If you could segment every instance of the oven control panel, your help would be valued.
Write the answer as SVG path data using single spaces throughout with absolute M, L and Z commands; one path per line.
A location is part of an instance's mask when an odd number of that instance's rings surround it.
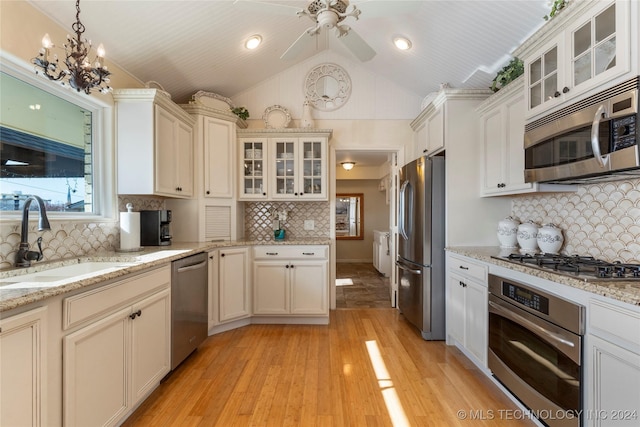
M 526 307 L 548 315 L 549 313 L 549 299 L 546 297 L 531 290 L 503 280 L 502 285 L 502 295 Z

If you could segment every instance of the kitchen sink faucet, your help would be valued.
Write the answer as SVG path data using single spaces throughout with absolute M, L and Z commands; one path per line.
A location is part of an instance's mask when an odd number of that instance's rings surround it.
M 38 206 L 39 214 L 38 230 L 41 231 L 46 230 L 50 230 L 50 225 L 47 216 L 44 202 L 39 196 L 31 195 L 24 201 L 21 229 L 21 241 L 19 245 L 19 249 L 16 256 L 15 267 L 28 267 L 31 265 L 31 261 L 39 261 L 43 259 L 42 244 L 42 237 L 38 237 L 37 241 L 39 252 L 29 250 L 28 235 L 28 217 L 29 207 L 32 201 L 36 201 Z

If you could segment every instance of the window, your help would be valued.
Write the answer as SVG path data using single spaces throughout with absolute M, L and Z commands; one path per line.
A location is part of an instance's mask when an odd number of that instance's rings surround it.
M 102 122 L 111 110 L 92 96 L 77 93 L 34 74 L 32 67 L 25 69 L 18 64 L 3 59 L 0 76 L 0 209 L 4 215 L 14 211 L 21 211 L 24 200 L 31 194 L 37 195 L 45 200 L 47 212 L 53 215 L 78 217 L 101 216 L 112 216 L 111 209 L 115 202 L 108 171 L 112 162 L 107 135 L 100 130 L 107 128 Z

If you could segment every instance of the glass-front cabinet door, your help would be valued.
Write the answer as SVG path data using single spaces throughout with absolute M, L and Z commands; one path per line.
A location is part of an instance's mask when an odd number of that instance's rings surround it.
M 242 139 L 240 156 L 241 158 L 241 191 L 240 198 L 245 199 L 262 199 L 267 197 L 265 161 L 267 152 L 267 139 L 254 138 L 256 139 Z
M 298 167 L 297 163 L 298 143 L 297 138 L 273 138 L 271 141 L 274 156 L 272 159 L 273 168 L 272 177 L 273 186 L 271 195 L 273 199 L 280 199 L 285 198 L 289 199 L 298 195 L 299 191 L 296 180 Z
M 301 139 L 300 142 L 302 147 L 301 151 L 302 159 L 302 191 L 301 195 L 303 199 L 314 199 L 326 197 L 326 165 L 325 144 L 319 140 L 313 140 Z
M 599 84 L 618 74 L 628 71 L 628 55 L 624 53 L 629 49 L 627 23 L 629 14 L 624 10 L 629 6 L 624 2 L 599 2 L 599 9 L 594 11 L 591 19 L 578 25 L 571 29 L 571 79 L 570 83 L 574 87 L 584 84 L 588 87 Z

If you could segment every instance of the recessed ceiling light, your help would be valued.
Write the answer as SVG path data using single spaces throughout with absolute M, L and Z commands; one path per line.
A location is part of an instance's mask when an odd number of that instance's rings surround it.
M 412 45 L 410 40 L 404 37 L 395 37 L 393 40 L 394 45 L 400 50 L 406 50 L 410 49 Z
M 250 50 L 252 50 L 256 48 L 261 44 L 262 38 L 260 35 L 253 35 L 247 39 L 245 43 L 245 47 Z

